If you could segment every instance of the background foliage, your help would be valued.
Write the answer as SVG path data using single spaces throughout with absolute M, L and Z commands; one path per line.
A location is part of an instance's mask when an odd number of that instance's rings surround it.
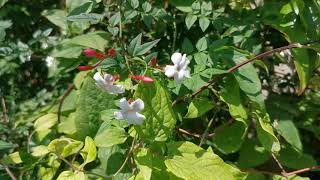
M 0 132 L 0 179 L 10 179 L 10 171 L 18 179 L 226 179 L 320 179 L 319 171 L 308 169 L 297 175 L 294 171 L 312 166 L 317 170 L 320 159 L 320 90 L 320 43 L 320 0 L 314 0 L 196 0 L 172 0 L 168 1 L 154 0 L 67 0 L 57 1 L 35 0 L 24 1 L 12 0 L 0 0 L 0 92 L 2 102 Z M 120 82 L 126 89 L 124 97 L 144 100 L 145 106 L 143 114 L 147 117 L 142 126 L 129 126 L 126 122 L 114 120 L 113 113 L 118 107 L 119 96 L 110 95 L 96 86 L 92 77 L 96 70 L 78 72 L 77 66 L 97 63 L 98 59 L 85 57 L 81 52 L 86 48 L 91 48 L 106 54 L 106 49 L 115 48 L 118 56 L 106 58 L 97 69 L 112 74 L 120 74 Z M 164 75 L 161 68 L 171 63 L 170 56 L 175 52 L 185 53 L 190 61 L 191 76 L 178 85 Z M 283 50 L 265 54 L 252 63 L 237 67 L 239 63 L 267 51 L 286 46 Z M 151 76 L 154 80 L 153 84 L 130 79 L 131 73 Z

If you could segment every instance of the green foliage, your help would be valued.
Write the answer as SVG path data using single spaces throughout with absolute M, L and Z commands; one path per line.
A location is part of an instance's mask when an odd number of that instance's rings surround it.
M 131 179 L 155 180 L 164 179 L 220 179 L 224 180 L 305 179 L 316 179 L 320 174 L 307 168 L 319 165 L 319 160 L 320 57 L 320 2 L 316 0 L 248 0 L 244 1 L 234 0 L 172 0 L 168 1 L 124 0 L 120 1 L 82 0 L 47 1 L 43 0 L 17 1 L 0 0 L 0 156 L 0 179 L 10 179 L 9 170 L 18 179 Z M 284 178 L 278 163 L 291 175 Z M 299 176 L 289 172 L 299 170 Z M 122 86 L 125 92 L 115 91 Z

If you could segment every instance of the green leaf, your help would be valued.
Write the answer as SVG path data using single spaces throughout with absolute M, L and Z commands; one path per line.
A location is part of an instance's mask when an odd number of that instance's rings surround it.
M 63 30 L 67 30 L 68 27 L 67 22 L 67 12 L 63 10 L 55 9 L 49 9 L 51 10 L 46 10 L 42 12 L 43 17 L 44 16 L 51 22 L 62 29 Z
M 139 0 L 129 0 L 130 4 L 133 9 L 135 9 L 139 7 Z
M 85 47 L 87 47 L 99 50 L 103 53 L 105 49 L 108 45 L 109 39 L 108 33 L 103 31 L 96 31 L 94 32 L 89 32 L 89 33 L 77 36 L 71 39 L 66 41 L 64 44 L 68 44 L 77 45 Z
M 149 2 L 145 1 L 142 5 L 143 11 L 146 13 L 148 13 L 152 8 L 151 4 Z
M 188 111 L 184 118 L 188 118 L 188 119 L 200 117 L 206 113 L 214 107 L 214 102 L 211 100 L 202 98 L 198 98 L 198 99 L 193 100 L 190 104 L 188 108 Z
M 97 147 L 109 147 L 117 144 L 121 144 L 125 142 L 128 136 L 128 135 L 124 129 L 119 127 L 116 127 L 112 126 L 110 122 L 104 122 L 101 126 L 94 139 Z
M 285 145 L 281 150 L 279 153 L 279 157 L 278 158 L 281 164 L 287 167 L 295 169 L 302 169 L 304 168 L 313 166 L 317 164 L 316 160 L 311 156 L 310 155 L 299 152 L 292 147 L 288 145 Z
M 99 148 L 98 151 L 98 158 L 100 162 L 99 166 L 93 169 L 91 171 L 104 176 L 109 176 L 115 174 L 122 165 L 127 155 L 127 151 L 130 147 L 129 148 L 126 144 L 121 145 L 121 146 L 117 145 L 106 148 Z M 124 167 L 122 171 L 116 176 L 114 178 L 115 180 L 128 179 L 130 175 L 131 176 L 132 172 L 130 167 L 127 162 Z
M 8 150 L 14 147 L 13 146 L 11 143 L 10 143 L 0 140 L 0 151 L 4 150 Z
M 153 154 L 151 150 L 146 148 L 141 148 L 134 152 L 134 159 L 136 163 L 139 170 L 139 174 L 135 176 L 135 179 L 139 179 L 140 175 L 143 179 L 169 179 L 170 174 L 166 171 L 166 167 L 164 163 L 164 159 L 161 155 L 157 155 Z
M 210 20 L 206 17 L 200 17 L 199 21 L 199 25 L 202 31 L 205 32 L 205 30 L 209 27 L 210 23 Z
M 196 47 L 200 53 L 200 51 L 205 51 L 206 50 L 208 46 L 208 42 L 206 37 L 202 37 L 196 44 Z
M 217 132 L 213 139 L 215 146 L 222 152 L 226 154 L 233 153 L 240 149 L 244 139 L 248 125 L 247 124 L 247 114 L 245 109 L 241 103 L 240 90 L 236 80 L 232 76 L 228 76 L 225 82 L 224 88 L 220 94 L 220 98 L 228 105 L 230 115 L 234 118 L 236 122 L 227 127 L 225 125 L 221 125 L 216 131 Z
M 81 155 L 84 160 L 83 164 L 80 166 L 84 167 L 87 164 L 95 160 L 97 155 L 97 153 L 96 146 L 94 141 L 91 137 L 87 136 L 85 140 L 85 144 L 83 148 L 80 152 Z
M 185 20 L 185 24 L 186 22 L 187 29 L 190 29 L 195 22 L 196 22 L 197 18 L 197 16 L 191 13 L 190 13 L 186 16 Z
M 302 145 L 299 134 L 298 130 L 294 124 L 291 120 L 285 120 L 283 121 L 279 121 L 275 128 L 282 137 L 290 144 L 294 147 L 301 151 L 302 151 Z
M 146 118 L 142 126 L 135 126 L 136 131 L 141 138 L 146 139 L 152 142 L 155 141 L 165 141 L 171 134 L 176 122 L 175 115 L 172 108 L 171 103 L 172 103 L 168 93 L 167 88 L 162 85 L 156 80 L 151 84 L 146 84 L 142 82 L 138 85 L 137 89 L 134 95 L 135 99 L 139 98 L 145 103 L 145 107 L 142 113 Z
M 295 175 L 290 176 L 286 177 L 285 177 L 278 175 L 274 175 L 272 178 L 272 180 L 310 180 L 310 178 L 308 177 L 302 177 Z
M 188 54 L 193 52 L 194 48 L 192 43 L 189 39 L 185 37 L 182 44 L 182 48 L 183 52 L 187 53 Z
M 61 123 L 58 124 L 58 132 L 63 133 L 70 135 L 73 135 L 76 131 L 76 127 L 75 120 L 76 114 L 74 113 L 70 113 L 67 119 L 62 120 Z
M 145 43 L 139 46 L 136 50 L 134 55 L 138 56 L 140 55 L 144 55 L 146 53 L 157 44 L 160 40 L 161 39 L 156 39 L 158 40 L 150 41 L 152 42 Z
M 103 15 L 95 13 L 88 13 L 90 14 L 85 13 L 81 13 L 81 14 L 69 16 L 67 18 L 68 21 L 77 22 L 81 23 L 90 22 L 92 24 L 96 24 L 102 20 L 103 19 Z
M 8 1 L 9 0 L 0 0 L 0 8 L 5 5 Z
M 160 39 L 155 40 L 141 45 L 141 41 L 142 35 L 141 33 L 131 41 L 128 48 L 128 52 L 134 56 L 142 55 L 149 51 L 149 50 L 157 44 L 160 40 Z
M 245 92 L 245 93 L 249 98 L 252 101 L 257 105 L 260 106 L 257 108 L 264 112 L 265 110 L 264 98 L 261 91 L 261 83 L 258 74 L 256 70 L 252 64 L 245 64 L 247 65 L 243 66 L 235 71 L 233 73 L 238 83 L 241 90 Z M 228 48 L 221 49 L 221 58 L 225 58 L 225 62 L 231 67 L 244 61 L 247 59 L 247 55 L 234 48 L 226 47 Z
M 115 13 L 113 16 L 110 17 L 109 22 L 111 26 L 115 26 L 119 24 L 121 19 L 121 15 L 120 12 Z
M 48 147 L 43 145 L 39 145 L 39 146 L 34 147 L 30 150 L 32 151 L 32 156 L 39 157 L 47 155 L 49 152 Z
M 314 68 L 315 68 L 315 64 L 320 61 L 319 55 L 314 51 L 306 49 L 293 49 L 292 52 L 294 56 L 294 60 L 295 65 L 300 81 L 299 95 L 300 94 L 302 94 L 307 86 L 307 84 L 312 76 Z
M 35 131 L 41 131 L 49 129 L 55 125 L 56 123 L 57 125 L 58 119 L 57 114 L 47 114 L 43 116 L 36 120 L 34 124 Z
M 72 139 L 68 138 L 59 138 L 61 139 L 56 139 L 50 142 L 49 146 L 48 144 L 48 149 L 49 151 L 57 154 L 58 155 L 63 156 L 61 157 L 66 157 L 76 153 L 83 147 L 83 143 L 80 141 L 76 141 Z
M 192 180 L 201 179 L 209 179 L 213 180 L 224 179 L 233 180 L 237 179 L 241 177 L 244 178 L 245 174 L 240 172 L 241 171 L 225 163 L 220 157 L 213 153 L 211 149 L 208 149 L 208 151 L 204 150 L 198 146 L 190 142 L 172 142 L 167 145 L 169 157 L 165 160 L 165 164 L 169 171 L 175 175 L 180 178 Z
M 189 13 L 190 12 L 192 12 L 192 10 L 191 6 L 193 2 L 193 0 L 170 0 L 169 3 L 171 4 L 181 11 Z
M 264 163 L 270 159 L 271 156 L 269 152 L 261 145 L 257 139 L 247 139 L 243 144 L 240 150 L 239 155 L 238 163 L 237 165 L 242 168 L 252 168 Z
M 69 171 L 64 171 L 62 172 L 61 172 L 57 178 L 57 180 L 86 180 L 86 176 L 85 176 L 84 172 L 80 171 L 75 172 Z
M 256 125 L 257 132 L 259 140 L 265 148 L 266 149 L 269 151 L 274 152 L 278 152 L 280 149 L 280 145 L 279 141 L 275 135 L 274 134 L 272 126 L 270 124 L 270 118 L 268 114 L 258 113 L 254 113 L 256 116 L 258 121 Z
M 141 44 L 142 33 L 141 33 L 135 37 L 130 43 L 128 47 L 128 53 L 132 55 L 135 54 L 136 50 Z
M 61 44 L 63 45 L 59 45 L 55 46 L 55 49 L 51 52 L 51 56 L 53 57 L 60 58 L 77 58 L 81 55 L 83 48 L 78 46 L 72 45 L 68 45 L 70 44 L 65 45 Z
M 93 137 L 96 133 L 101 123 L 100 118 L 100 111 L 107 109 L 114 109 L 115 105 L 114 106 L 113 100 L 115 96 L 109 94 L 100 88 L 96 85 L 91 77 L 88 77 L 84 80 L 82 88 L 81 87 L 80 91 L 78 103 L 78 107 L 75 113 L 75 119 L 76 131 L 75 136 L 77 139 L 84 140 L 86 136 Z

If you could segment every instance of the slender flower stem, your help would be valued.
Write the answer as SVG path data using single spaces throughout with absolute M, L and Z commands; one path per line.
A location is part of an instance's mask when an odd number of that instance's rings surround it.
M 204 132 L 201 137 L 199 145 L 201 147 L 203 144 L 204 143 L 206 142 L 206 138 L 208 134 L 208 132 L 215 118 L 215 115 L 214 115 L 209 122 Z
M 294 171 L 286 173 L 285 176 L 288 176 L 286 177 L 293 175 L 299 174 L 305 172 L 317 169 L 320 169 L 320 165 L 314 165 L 316 166 L 309 167 Z
M 6 164 L 2 163 L 0 163 L 4 168 L 5 170 L 12 180 L 16 180 L 17 179 L 10 169 Z

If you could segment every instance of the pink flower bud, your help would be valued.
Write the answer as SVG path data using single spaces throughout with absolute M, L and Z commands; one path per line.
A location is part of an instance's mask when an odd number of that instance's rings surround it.
M 157 62 L 157 58 L 155 57 L 153 57 L 149 63 L 150 66 L 156 66 Z
M 87 65 L 85 66 L 79 66 L 78 69 L 80 71 L 86 71 L 90 70 L 94 68 L 94 66 Z
M 117 56 L 116 55 L 116 50 L 114 48 L 110 48 L 110 50 L 109 48 L 107 52 L 108 56 L 113 57 Z
M 131 77 L 131 78 L 136 80 L 140 80 L 146 83 L 151 83 L 155 81 L 150 77 L 144 76 L 134 75 L 132 76 Z
M 100 59 L 104 59 L 105 57 L 105 55 L 101 53 L 99 53 L 92 49 L 88 48 L 83 51 L 83 52 L 85 56 L 90 57 L 94 57 Z

